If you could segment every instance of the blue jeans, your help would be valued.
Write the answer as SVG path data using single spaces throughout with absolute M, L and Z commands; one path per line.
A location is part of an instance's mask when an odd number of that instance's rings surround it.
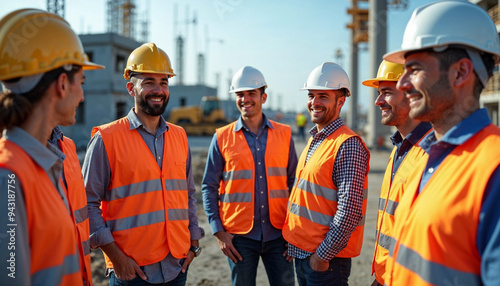
M 244 260 L 234 263 L 228 258 L 231 274 L 232 286 L 245 286 L 256 285 L 256 278 L 259 259 L 261 257 L 266 270 L 269 282 L 271 286 L 286 285 L 294 286 L 294 277 L 293 264 L 286 261 L 286 258 L 282 256 L 286 249 L 286 241 L 281 237 L 272 241 L 264 242 L 251 239 L 235 235 L 232 242 L 237 251 L 238 251 Z
M 184 286 L 186 283 L 188 270 L 184 273 L 180 272 L 177 277 L 173 280 L 165 283 L 157 284 L 153 284 L 149 283 L 138 276 L 137 275 L 131 280 L 121 280 L 117 278 L 114 271 L 112 271 L 109 276 L 109 286 L 141 286 L 151 285 L 174 286 Z
M 344 286 L 348 285 L 348 279 L 350 275 L 351 267 L 351 258 L 334 258 L 330 261 L 328 270 L 326 271 L 318 272 L 313 270 L 310 265 L 310 260 L 308 256 L 307 258 L 303 259 L 294 259 L 295 263 L 295 268 L 299 285 L 302 286 L 320 286 L 325 285 Z

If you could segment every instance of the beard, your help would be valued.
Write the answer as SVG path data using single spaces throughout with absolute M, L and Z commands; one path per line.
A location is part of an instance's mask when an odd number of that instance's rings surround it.
M 162 105 L 158 106 L 152 106 L 147 102 L 148 98 L 153 97 L 158 97 L 158 95 L 150 94 L 147 95 L 143 97 L 145 98 L 140 98 L 138 104 L 139 108 L 145 113 L 151 116 L 157 116 L 162 115 L 165 111 L 168 104 L 169 99 L 170 98 L 163 95 L 163 101 Z

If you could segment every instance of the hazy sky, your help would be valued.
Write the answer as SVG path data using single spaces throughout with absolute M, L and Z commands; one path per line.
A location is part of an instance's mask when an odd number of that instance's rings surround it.
M 149 19 L 149 42 L 153 42 L 166 51 L 176 69 L 175 35 L 181 34 L 186 38 L 184 77 L 185 84 L 195 84 L 197 80 L 196 55 L 200 52 L 208 54 L 207 61 L 206 83 L 211 86 L 217 86 L 216 74 L 220 74 L 219 87 L 219 97 L 228 98 L 228 81 L 236 70 L 245 65 L 253 66 L 263 73 L 268 85 L 268 101 L 264 107 L 280 108 L 285 111 L 305 110 L 307 91 L 300 91 L 310 72 L 322 63 L 328 61 L 337 62 L 335 51 L 340 48 L 344 56 L 338 63 L 350 74 L 351 69 L 349 61 L 350 33 L 346 26 L 351 20 L 351 16 L 346 13 L 351 4 L 349 0 L 170 0 L 135 0 L 138 19 Z M 65 17 L 77 33 L 106 33 L 106 0 L 66 0 Z M 415 8 L 433 1 L 425 0 L 408 0 L 409 4 L 406 10 L 388 10 L 388 50 L 394 50 L 400 47 L 405 26 Z M 37 8 L 46 9 L 46 0 L 16 0 L 3 2 L 0 6 L 0 17 L 19 8 Z M 359 62 L 359 81 L 374 77 L 370 72 L 369 51 L 360 51 Z M 358 84 L 358 102 L 366 109 L 371 103 L 368 94 L 371 89 Z M 198 24 L 185 24 L 195 16 Z M 138 24 L 136 31 L 142 31 L 142 27 Z M 175 22 L 175 14 L 177 14 L 177 26 Z

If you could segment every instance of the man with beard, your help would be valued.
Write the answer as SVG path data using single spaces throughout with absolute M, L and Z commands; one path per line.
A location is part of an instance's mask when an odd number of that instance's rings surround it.
M 262 106 L 267 100 L 265 89 L 267 85 L 261 72 L 253 67 L 245 66 L 237 71 L 233 77 L 230 92 L 236 95 L 236 104 L 242 116 L 236 121 L 215 131 L 209 150 L 202 186 L 203 202 L 212 231 L 217 239 L 221 250 L 228 258 L 233 285 L 255 285 L 259 259 L 262 258 L 270 285 L 294 285 L 293 265 L 287 261 L 283 254 L 286 252 L 286 242 L 281 234 L 289 195 L 294 180 L 297 159 L 290 127 L 268 119 L 262 112 Z
M 380 194 L 376 230 L 376 238 L 374 256 L 372 266 L 372 274 L 375 273 L 375 280 L 371 286 L 379 286 L 384 285 L 385 264 L 393 238 L 394 213 L 404 192 L 406 182 L 410 179 L 409 176 L 413 170 L 413 166 L 422 158 L 425 152 L 420 148 L 419 143 L 422 138 L 432 128 L 429 123 L 410 118 L 409 113 L 410 109 L 409 102 L 404 93 L 396 88 L 397 81 L 403 73 L 404 69 L 403 65 L 385 61 L 380 64 L 376 78 L 364 81 L 363 85 L 379 89 L 375 103 L 382 112 L 382 125 L 395 126 L 397 130 L 391 137 L 393 148 L 385 174 Z
M 366 212 L 369 162 L 369 152 L 362 139 L 346 126 L 340 116 L 340 111 L 350 93 L 350 82 L 346 73 L 338 64 L 326 62 L 311 71 L 303 90 L 308 90 L 307 108 L 315 127 L 310 130 L 311 137 L 298 162 L 295 182 L 289 200 L 286 219 L 282 234 L 288 242 L 288 258 L 295 257 L 295 267 L 299 285 L 347 285 L 351 269 L 351 258 L 359 255 L 363 241 L 364 217 Z
M 105 255 L 107 272 L 110 278 L 110 285 L 142 285 L 168 283 L 168 285 L 185 285 L 188 266 L 201 250 L 198 241 L 204 234 L 203 229 L 198 227 L 195 191 L 191 165 L 191 157 L 186 134 L 182 128 L 166 122 L 161 115 L 167 106 L 169 95 L 168 79 L 174 75 L 168 55 L 152 43 L 147 43 L 134 50 L 128 59 L 124 77 L 129 80 L 126 86 L 130 95 L 134 97 L 135 105 L 126 117 L 93 129 L 82 170 L 87 193 L 91 235 L 90 244 L 92 248 L 101 248 Z
M 408 23 L 403 38 L 402 49 L 385 55 L 386 60 L 405 64 L 405 71 L 399 80 L 397 87 L 405 93 L 410 102 L 410 117 L 418 120 L 429 121 L 435 130 L 422 139 L 420 145 L 428 155 L 428 159 L 419 161 L 415 168 L 414 179 L 409 182 L 395 215 L 394 240 L 386 266 L 385 285 L 500 285 L 500 210 L 498 204 L 500 194 L 500 129 L 491 123 L 486 109 L 479 108 L 479 98 L 493 72 L 494 66 L 500 62 L 500 48 L 497 31 L 494 23 L 486 11 L 474 4 L 464 1 L 441 1 L 417 8 Z

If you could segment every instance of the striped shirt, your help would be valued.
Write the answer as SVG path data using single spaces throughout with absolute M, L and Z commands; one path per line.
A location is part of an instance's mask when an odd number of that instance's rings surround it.
M 369 154 L 365 148 L 360 137 L 351 137 L 344 142 L 340 147 L 334 165 L 332 175 L 332 181 L 338 188 L 338 209 L 330 225 L 330 229 L 325 238 L 316 251 L 319 257 L 325 261 L 329 261 L 335 257 L 341 250 L 345 248 L 353 231 L 355 230 L 362 218 L 363 193 L 365 177 L 368 171 L 368 166 Z M 311 129 L 310 133 L 313 138 L 307 153 L 306 162 L 325 139 L 333 133 L 340 127 L 344 125 L 343 120 L 339 117 L 320 131 L 315 127 Z M 288 251 L 288 255 L 303 260 L 314 253 L 303 250 L 289 243 Z

